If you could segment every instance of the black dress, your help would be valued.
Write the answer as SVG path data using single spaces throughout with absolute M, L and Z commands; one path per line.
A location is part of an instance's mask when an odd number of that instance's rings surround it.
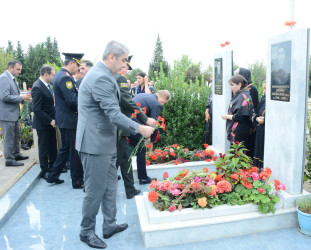
M 249 134 L 250 130 L 253 111 L 253 106 L 251 97 L 248 89 L 246 88 L 237 93 L 232 99 L 229 106 L 228 113 L 229 115 L 233 115 L 232 120 L 227 120 L 227 126 L 226 124 L 227 132 L 227 137 L 229 141 L 233 143 L 236 142 L 243 142 L 244 146 L 249 150 Z
M 262 124 L 260 124 L 256 122 L 257 123 L 256 134 L 255 146 L 254 153 L 253 161 L 253 165 L 259 168 L 259 169 L 263 169 L 264 159 L 264 147 L 265 127 L 265 122 Z M 264 95 L 259 103 L 255 112 L 256 114 L 255 119 L 260 116 L 266 117 L 265 116 L 265 104 L 266 96 Z

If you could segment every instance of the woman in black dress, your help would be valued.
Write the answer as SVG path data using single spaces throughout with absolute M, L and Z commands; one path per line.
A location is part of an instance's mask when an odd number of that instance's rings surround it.
M 265 113 L 266 93 L 266 82 L 264 82 L 263 85 L 263 94 L 264 94 L 255 111 L 256 129 L 256 136 L 254 154 L 253 161 L 253 165 L 257 167 L 261 170 L 263 169 L 264 157 L 264 146 L 265 126 Z
M 250 131 L 253 112 L 253 105 L 251 97 L 249 91 L 247 87 L 248 83 L 244 77 L 240 75 L 233 75 L 229 80 L 230 88 L 232 92 L 233 96 L 229 106 L 228 113 L 222 114 L 222 119 L 227 120 L 227 126 L 226 124 L 227 132 L 227 137 L 230 142 L 243 142 L 244 146 L 249 150 L 249 133 Z

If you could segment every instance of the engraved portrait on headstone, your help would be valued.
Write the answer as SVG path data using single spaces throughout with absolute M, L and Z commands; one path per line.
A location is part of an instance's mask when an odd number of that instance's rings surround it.
M 214 65 L 215 65 L 214 69 L 215 85 L 215 94 L 218 95 L 222 95 L 223 81 L 223 65 L 222 58 L 218 58 L 214 60 Z
M 281 42 L 283 43 L 272 44 L 271 47 L 271 100 L 283 101 L 290 102 L 290 89 L 291 67 L 291 41 Z

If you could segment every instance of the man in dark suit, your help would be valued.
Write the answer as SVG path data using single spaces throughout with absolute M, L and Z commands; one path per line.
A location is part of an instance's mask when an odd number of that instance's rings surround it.
M 29 94 L 21 96 L 20 91 L 15 78 L 21 73 L 22 67 L 21 61 L 13 60 L 8 63 L 7 69 L 4 73 L 0 75 L 0 126 L 3 132 L 4 138 L 4 146 L 5 166 L 9 167 L 10 166 L 21 166 L 25 164 L 16 161 L 28 159 L 28 156 L 22 156 L 20 153 L 20 139 L 19 114 L 20 107 L 19 104 L 26 100 L 31 100 L 31 95 Z
M 53 67 L 49 65 L 43 65 L 40 70 L 40 78 L 34 83 L 32 88 L 33 110 L 34 114 L 33 121 L 33 128 L 37 130 L 38 138 L 39 154 L 39 158 L 41 170 L 41 177 L 47 180 L 49 168 L 50 170 L 54 163 L 57 153 L 57 147 L 55 126 L 54 113 L 54 99 L 52 90 L 50 86 L 51 83 L 55 74 L 55 71 Z
M 79 70 L 80 60 L 84 54 L 63 53 L 65 56 L 64 66 L 60 71 L 56 73 L 53 82 L 53 88 L 55 99 L 55 121 L 60 130 L 61 134 L 62 146 L 58 153 L 52 169 L 50 170 L 47 182 L 51 183 L 60 184 L 65 181 L 58 179 L 67 161 L 68 157 L 70 158 L 70 168 L 72 183 L 72 187 L 75 189 L 82 189 L 84 184 L 83 177 L 83 167 L 77 151 L 75 149 L 75 143 L 78 113 L 78 93 L 75 82 L 72 76 L 74 74 Z
M 126 66 L 128 55 L 128 49 L 123 45 L 117 42 L 113 41 L 106 46 L 103 57 L 103 61 L 98 62 L 88 73 L 85 77 L 79 91 L 79 101 L 78 106 L 79 114 L 76 141 L 76 148 L 79 152 L 83 164 L 85 180 L 85 195 L 83 203 L 80 239 L 91 247 L 98 248 L 104 248 L 107 246 L 95 233 L 96 217 L 101 204 L 104 220 L 102 228 L 104 238 L 109 238 L 116 233 L 124 231 L 128 226 L 127 224 L 117 224 L 116 219 L 117 207 L 116 209 L 117 173 L 116 163 L 117 151 L 117 127 L 134 134 L 139 133 L 146 137 L 150 135 L 154 130 L 154 128 L 136 123 L 121 113 L 119 104 L 120 100 L 120 89 L 114 77 L 117 74 Z
M 130 136 L 130 133 L 123 130 L 120 137 L 119 137 L 117 149 L 117 167 L 120 166 L 122 176 L 124 183 L 125 190 L 127 199 L 130 199 L 139 194 L 141 190 L 135 188 L 134 185 L 133 171 L 132 171 L 130 155 L 131 155 L 129 144 L 126 137 Z M 131 117 L 135 110 L 140 110 L 136 103 L 132 99 L 132 97 L 129 91 L 127 80 L 125 77 L 127 75 L 127 71 L 132 69 L 130 62 L 132 56 L 129 56 L 127 64 L 127 67 L 122 69 L 119 75 L 116 76 L 116 80 L 120 87 L 121 99 L 120 104 L 121 112 L 128 117 Z M 138 121 L 142 124 L 146 124 L 153 127 L 156 125 L 156 120 L 152 118 L 148 118 L 143 112 L 138 112 L 137 117 Z

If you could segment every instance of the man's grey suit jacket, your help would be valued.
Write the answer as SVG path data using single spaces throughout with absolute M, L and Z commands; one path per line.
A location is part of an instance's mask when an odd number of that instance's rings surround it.
M 17 85 L 13 80 L 11 76 L 8 72 L 9 71 L 5 71 L 4 73 L 0 75 L 0 120 L 5 121 L 10 121 L 15 122 L 18 120 L 19 116 L 19 104 L 22 103 L 22 98 L 20 95 L 20 93 Z
M 97 155 L 106 155 L 116 153 L 117 141 L 117 127 L 125 130 L 135 135 L 138 131 L 139 124 L 131 120 L 121 113 L 119 104 L 120 94 L 119 87 L 114 76 L 107 66 L 104 63 L 100 62 L 93 66 L 83 80 L 83 84 L 81 84 L 78 95 L 78 120 L 76 136 L 76 147 L 77 151 Z

